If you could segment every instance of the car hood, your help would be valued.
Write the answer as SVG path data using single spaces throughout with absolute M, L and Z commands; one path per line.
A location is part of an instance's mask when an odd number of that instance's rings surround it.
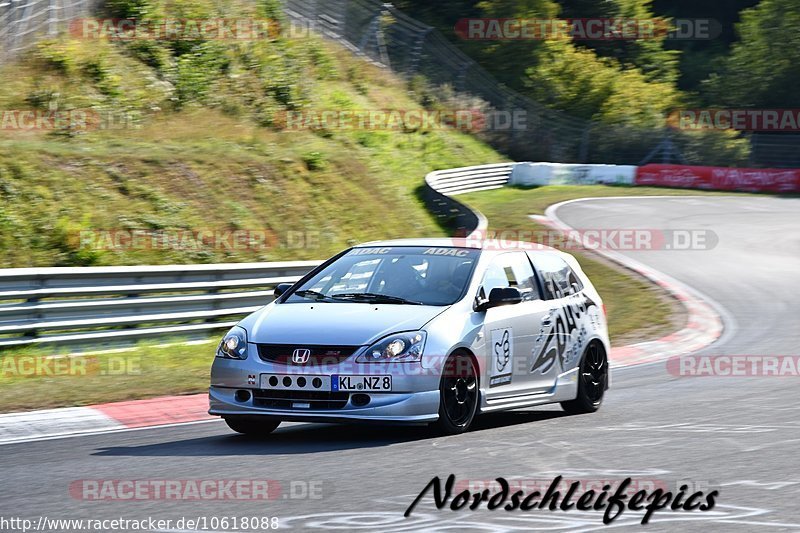
M 357 303 L 295 303 L 271 304 L 244 319 L 240 324 L 248 333 L 248 341 L 254 343 L 340 345 L 366 345 L 392 333 L 419 329 L 432 319 L 446 310 L 448 306 L 396 305 Z

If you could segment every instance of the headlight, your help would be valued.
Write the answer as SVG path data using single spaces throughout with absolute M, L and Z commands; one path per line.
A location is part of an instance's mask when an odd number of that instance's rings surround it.
M 247 359 L 247 335 L 245 330 L 235 325 L 223 338 L 217 349 L 216 356 L 231 359 Z
M 390 361 L 407 362 L 420 361 L 426 338 L 426 333 L 423 331 L 414 331 L 394 334 L 386 337 L 371 346 L 362 354 L 356 360 L 356 362 L 385 362 Z

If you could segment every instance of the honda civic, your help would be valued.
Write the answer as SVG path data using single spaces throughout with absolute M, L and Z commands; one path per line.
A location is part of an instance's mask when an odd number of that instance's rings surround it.
M 370 421 L 388 423 L 429 424 L 442 434 L 466 432 L 477 415 L 558 402 L 567 413 L 586 413 L 598 410 L 609 384 L 607 320 L 602 300 L 576 260 L 569 254 L 529 242 L 499 247 L 438 238 L 372 242 L 347 249 L 314 269 L 295 283 L 276 286 L 274 301 L 243 319 L 224 336 L 217 349 L 211 373 L 209 414 L 221 416 L 235 432 L 258 435 L 273 432 L 282 421 L 336 422 Z

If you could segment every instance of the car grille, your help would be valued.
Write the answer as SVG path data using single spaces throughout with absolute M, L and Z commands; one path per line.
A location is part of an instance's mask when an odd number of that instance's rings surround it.
M 255 389 L 253 392 L 253 402 L 255 406 L 270 408 L 291 409 L 293 403 L 298 402 L 310 404 L 308 409 L 340 409 L 346 406 L 349 396 L 348 392 L 307 391 L 291 390 L 260 389 Z
M 265 361 L 297 366 L 322 366 L 326 365 L 337 364 L 342 361 L 353 355 L 360 346 L 333 346 L 309 345 L 305 346 L 299 345 L 273 344 L 258 344 L 258 352 L 261 359 Z M 297 349 L 307 349 L 311 351 L 308 361 L 304 363 L 294 363 L 292 359 L 293 352 Z

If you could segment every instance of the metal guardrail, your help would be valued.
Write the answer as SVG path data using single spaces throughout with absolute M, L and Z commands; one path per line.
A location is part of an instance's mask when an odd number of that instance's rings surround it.
M 454 231 L 456 235 L 461 235 L 465 236 L 476 231 L 485 231 L 487 227 L 487 219 L 478 211 L 470 208 L 451 197 L 461 194 L 500 188 L 508 183 L 515 163 L 499 163 L 435 171 L 428 174 L 425 179 L 425 188 L 423 196 L 429 210 L 440 220 L 440 224 Z
M 500 163 L 441 170 L 432 172 L 426 176 L 426 183 L 441 193 L 450 196 L 472 192 L 501 188 L 508 183 L 513 168 L 516 163 Z
M 272 289 L 279 283 L 296 281 L 321 262 L 315 261 L 294 262 L 120 267 L 0 269 L 0 347 L 45 343 L 62 343 L 125 339 L 217 329 L 232 326 L 243 316 L 256 310 L 272 300 Z

